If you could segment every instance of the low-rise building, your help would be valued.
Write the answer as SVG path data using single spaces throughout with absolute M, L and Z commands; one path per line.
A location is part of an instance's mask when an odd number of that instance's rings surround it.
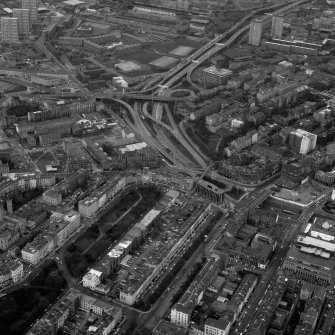
M 205 68 L 203 71 L 204 81 L 209 84 L 214 85 L 222 85 L 228 82 L 228 81 L 232 76 L 232 71 L 227 69 L 221 68 L 221 69 L 214 67 L 216 66 L 210 66 L 212 67 Z
M 59 78 L 53 78 L 43 77 L 35 75 L 32 75 L 30 80 L 31 80 L 32 83 L 38 84 L 44 86 L 50 87 L 53 86 L 57 86 L 61 84 L 61 79 Z
M 70 289 L 37 321 L 28 332 L 27 335 L 51 335 L 56 334 L 58 330 L 62 328 L 66 323 L 70 316 L 74 316 L 77 310 L 80 309 L 89 312 L 93 312 L 96 320 L 89 328 L 87 334 L 107 335 L 111 333 L 111 332 L 121 320 L 122 314 L 122 309 L 112 304 L 104 302 L 90 296 L 80 293 L 78 290 Z
M 12 257 L 7 254 L 3 255 L 0 259 L 0 287 L 4 287 L 13 284 L 17 283 L 22 279 L 23 275 L 23 264 L 17 259 L 12 258 Z
M 194 308 L 201 303 L 203 296 L 204 292 L 211 283 L 214 278 L 217 277 L 220 266 L 220 261 L 218 258 L 212 257 L 206 264 L 188 288 L 180 300 L 172 307 L 171 312 L 171 322 L 176 325 L 184 328 L 188 328 L 191 320 L 191 314 Z
M 123 61 L 114 65 L 116 69 L 117 69 L 125 73 L 127 73 L 141 70 L 141 65 L 131 61 Z
M 39 141 L 41 146 L 43 147 L 47 147 L 55 145 L 60 143 L 61 141 L 61 135 L 58 133 L 50 133 L 46 134 L 41 134 L 39 137 Z
M 320 181 L 328 186 L 330 186 L 334 185 L 335 181 L 335 169 L 331 170 L 333 171 L 325 172 L 320 170 L 316 172 L 315 177 L 315 179 Z
M 31 242 L 28 242 L 24 248 L 22 250 L 22 259 L 27 262 L 31 264 L 36 265 L 37 264 L 47 256 L 55 247 L 55 243 L 54 241 L 49 234 L 44 233 L 39 235 Z
M 88 170 L 78 170 L 69 177 L 65 179 L 51 188 L 47 190 L 42 194 L 42 198 L 45 203 L 53 206 L 57 206 L 61 204 L 65 196 L 74 191 L 77 187 L 81 185 L 87 180 L 88 176 Z
M 51 215 L 48 223 L 47 230 L 53 238 L 57 246 L 62 246 L 67 239 L 75 232 L 80 228 L 80 222 L 81 222 L 79 213 L 72 210 L 66 214 L 55 212 Z
M 230 324 L 228 320 L 224 319 L 220 319 L 216 320 L 217 319 L 208 318 L 205 323 L 205 327 L 204 332 L 205 335 L 228 335 L 230 328 L 231 325 Z

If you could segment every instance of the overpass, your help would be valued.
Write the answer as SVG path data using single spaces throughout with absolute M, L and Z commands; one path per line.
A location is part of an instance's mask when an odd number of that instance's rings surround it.
M 165 96 L 169 96 L 170 92 L 169 88 L 178 81 L 185 75 L 187 75 L 193 71 L 200 64 L 219 51 L 233 43 L 238 37 L 249 29 L 249 23 L 247 26 L 243 27 L 236 32 L 224 43 L 219 43 L 222 38 L 233 31 L 254 15 L 260 11 L 254 11 L 237 23 L 229 30 L 224 34 L 218 36 L 205 46 L 197 51 L 190 57 L 183 61 L 173 69 L 170 70 L 168 74 L 159 85 L 160 89 L 156 89 L 154 93 L 160 97 Z M 157 102 L 154 106 L 152 115 L 145 113 L 146 117 L 147 117 L 154 122 L 158 134 L 159 130 L 158 126 L 162 126 L 176 137 L 182 145 L 184 145 L 188 152 L 196 154 L 197 160 L 203 170 L 206 170 L 207 166 L 207 162 L 203 158 L 205 154 L 199 154 L 196 150 L 200 149 L 191 141 L 190 143 L 183 135 L 179 128 L 178 129 L 172 128 L 163 122 L 161 120 L 163 109 L 161 102 Z M 309 0 L 299 0 L 274 12 L 275 13 L 280 13 L 286 11 Z M 270 7 L 275 8 L 284 4 L 276 5 Z M 169 119 L 172 116 L 168 115 Z
M 147 94 L 137 94 L 126 92 L 114 92 L 109 94 L 97 93 L 84 93 L 79 92 L 75 93 L 71 93 L 51 94 L 36 93 L 37 96 L 41 98 L 54 99 L 65 99 L 88 98 L 93 98 L 101 100 L 104 99 L 109 99 L 113 98 L 118 99 L 126 98 L 130 99 L 148 101 L 170 102 L 181 101 L 185 101 L 190 99 L 190 96 L 182 97 L 158 96 Z M 8 96 L 30 96 L 30 94 L 25 92 L 15 92 L 11 93 L 7 93 Z
M 238 208 L 245 209 L 254 209 L 264 202 L 274 191 L 274 190 L 270 188 L 260 190 L 256 190 L 252 192 L 246 197 L 241 200 L 237 205 Z
M 192 61 L 202 62 L 216 52 L 227 46 L 225 43 L 219 44 L 222 40 L 224 38 L 232 33 L 237 29 L 243 25 L 244 23 L 255 15 L 267 11 L 280 7 L 286 4 L 290 4 L 288 5 L 274 12 L 274 13 L 278 14 L 288 10 L 303 3 L 309 0 L 300 0 L 292 3 L 292 1 L 286 1 L 276 4 L 261 8 L 253 11 L 249 14 L 243 18 L 224 33 L 219 35 L 212 40 L 183 61 L 168 72 L 161 75 L 161 79 L 159 82 L 159 76 L 156 77 L 149 81 L 145 87 L 141 92 L 149 91 L 153 89 L 151 86 L 154 84 L 156 85 L 166 85 L 169 87 L 178 80 L 184 75 L 190 71 L 193 71 L 192 67 L 196 68 L 198 65 Z M 241 28 L 238 33 L 233 40 L 248 29 L 249 25 L 248 26 Z M 204 56 L 204 60 L 201 60 L 203 56 Z M 187 71 L 185 72 L 186 67 Z
M 191 76 L 194 70 L 202 64 L 207 58 L 221 50 L 225 48 L 235 41 L 235 39 L 241 35 L 248 30 L 249 30 L 250 24 L 240 29 L 234 34 L 232 35 L 230 39 L 223 43 L 218 43 L 222 39 L 221 35 L 212 41 L 212 48 L 207 51 L 206 53 L 199 57 L 194 60 L 193 64 L 190 64 L 189 69 L 187 72 L 187 79 L 189 83 L 193 84 L 197 89 L 201 88 L 192 83 Z M 308 0 L 300 0 L 282 8 L 274 12 L 273 14 L 279 14 L 286 11 L 307 1 Z M 256 14 L 265 9 L 260 9 L 252 12 L 239 22 L 235 25 L 234 29 L 229 29 L 232 31 Z M 268 20 L 265 21 L 265 24 L 269 23 L 273 16 L 269 16 Z M 266 9 L 269 9 L 280 6 L 278 5 L 271 6 Z M 170 85 L 164 84 L 168 86 Z

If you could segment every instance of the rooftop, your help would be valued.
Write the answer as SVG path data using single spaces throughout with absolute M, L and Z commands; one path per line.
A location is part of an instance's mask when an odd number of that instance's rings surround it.
M 220 69 L 215 66 L 211 66 L 209 67 L 204 69 L 203 71 L 207 73 L 216 75 L 220 77 L 225 77 L 232 74 L 232 71 L 227 69 L 222 68 Z

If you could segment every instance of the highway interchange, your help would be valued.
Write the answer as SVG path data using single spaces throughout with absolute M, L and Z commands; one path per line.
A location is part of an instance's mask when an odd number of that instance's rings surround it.
M 148 80 L 141 91 L 124 94 L 108 95 L 96 95 L 83 89 L 82 96 L 94 97 L 103 100 L 111 99 L 121 105 L 119 118 L 121 122 L 125 124 L 144 141 L 150 146 L 158 151 L 165 159 L 167 164 L 178 171 L 182 171 L 196 178 L 202 177 L 210 170 L 213 163 L 206 154 L 201 152 L 198 146 L 192 142 L 180 125 L 177 124 L 169 107 L 168 102 L 177 100 L 170 96 L 173 85 L 186 76 L 187 80 L 192 83 L 191 77 L 194 70 L 206 60 L 233 43 L 249 29 L 249 24 L 243 26 L 248 20 L 257 14 L 264 11 L 263 8 L 254 11 L 242 19 L 224 34 L 218 36 L 167 73 L 160 75 Z M 291 229 L 283 244 L 272 260 L 267 271 L 248 302 L 239 320 L 234 326 L 232 334 L 237 335 L 248 334 L 248 330 L 252 325 L 252 321 L 262 307 L 263 300 L 269 289 L 275 283 L 277 271 L 283 260 L 302 223 L 307 221 L 314 204 L 305 208 L 299 218 L 299 222 L 292 223 L 293 229 Z M 137 321 L 138 325 L 134 333 L 139 331 L 148 325 L 152 329 L 171 307 L 171 299 L 188 275 L 188 270 L 204 253 L 212 251 L 220 236 L 226 227 L 226 224 L 222 223 L 217 230 L 211 232 L 207 241 L 202 243 L 194 254 L 186 263 L 171 284 L 172 289 L 165 291 L 148 312 L 141 314 Z M 295 2 L 291 2 L 287 5 L 278 4 L 265 8 L 269 13 L 272 9 L 280 8 L 272 13 L 278 13 L 286 11 L 307 1 L 308 0 L 300 0 Z M 136 100 L 133 105 L 121 99 L 128 98 Z M 162 119 L 164 112 L 170 124 L 163 123 Z M 104 101 L 108 113 L 112 113 L 112 108 Z M 45 49 L 43 41 L 38 41 L 39 47 Z M 227 184 L 235 185 L 226 178 L 222 177 Z M 261 187 L 260 194 L 269 189 Z M 242 210 L 242 203 L 235 210 Z M 150 112 L 149 104 L 150 100 L 152 105 Z M 71 97 L 69 94 L 63 97 Z M 249 201 L 254 202 L 253 197 Z M 182 100 L 188 98 L 178 98 Z
M 190 139 L 175 122 L 172 114 L 167 104 L 157 100 L 153 101 L 152 113 L 148 113 L 148 102 L 142 104 L 137 101 L 133 107 L 128 104 L 127 109 L 133 121 L 132 125 L 137 129 L 137 133 L 140 133 L 144 141 L 152 144 L 166 159 L 168 163 L 178 169 L 183 168 L 185 172 L 193 176 L 199 176 L 212 163 L 205 153 L 202 153 L 197 145 L 193 143 Z M 185 76 L 190 80 L 192 73 L 199 65 L 222 49 L 226 48 L 249 29 L 249 24 L 243 26 L 244 23 L 257 14 L 265 12 L 264 8 L 252 12 L 246 16 L 223 34 L 216 37 L 210 42 L 197 51 L 168 72 L 162 75 L 162 79 L 158 82 L 156 77 L 148 81 L 141 93 L 146 93 L 152 90 L 152 96 L 165 99 L 170 96 L 172 86 Z M 283 8 L 283 4 L 278 4 L 267 7 L 266 10 L 270 14 L 271 9 L 281 8 L 274 11 L 273 14 L 284 12 L 307 1 L 308 0 L 300 0 L 295 2 L 291 2 Z M 166 124 L 162 121 L 164 111 L 167 115 L 170 125 Z M 230 35 L 231 35 L 225 42 L 224 39 Z M 269 14 L 269 22 L 272 19 Z M 131 119 L 128 116 L 127 123 Z M 173 136 L 176 140 L 172 141 Z M 152 127 L 148 126 L 149 122 Z

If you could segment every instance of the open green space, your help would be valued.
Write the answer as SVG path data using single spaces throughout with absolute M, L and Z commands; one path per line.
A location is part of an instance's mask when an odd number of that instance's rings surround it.
M 8 82 L 4 81 L 1 80 L 0 83 L 0 92 L 7 91 L 9 89 L 14 87 L 14 85 Z
M 35 161 L 40 157 L 43 155 L 43 151 L 32 151 L 34 152 L 30 152 L 29 155 L 33 161 Z
M 217 159 L 219 158 L 216 152 L 216 147 L 220 140 L 221 136 L 217 134 L 211 133 L 204 125 L 197 121 L 195 122 L 185 123 L 185 128 L 187 133 L 193 141 L 197 144 L 201 151 L 206 153 L 210 157 L 213 159 Z
M 114 243 L 118 240 L 139 220 L 141 216 L 157 202 L 161 196 L 161 191 L 154 186 L 150 186 L 145 188 L 140 188 L 136 191 L 127 194 L 118 201 L 109 211 L 113 214 L 115 210 L 121 209 L 126 212 L 125 208 L 130 208 L 129 204 L 127 205 L 124 199 L 133 200 L 138 199 L 132 203 L 134 203 L 139 199 L 138 192 L 142 198 L 136 206 L 135 206 L 123 217 L 114 225 L 111 224 L 108 213 L 99 221 L 99 225 L 108 227 L 107 231 L 103 231 L 103 235 L 99 237 L 99 228 L 97 224 L 95 224 L 91 227 L 74 242 L 68 246 L 65 251 L 65 261 L 70 273 L 73 277 L 77 278 L 83 275 L 89 266 L 96 262 L 99 257 Z M 118 215 L 122 213 L 121 210 Z
M 0 299 L 0 334 L 7 335 L 17 335 L 24 334 L 33 322 L 41 316 L 49 305 L 53 304 L 66 287 L 66 282 L 59 271 L 55 262 L 49 262 L 43 269 L 36 278 L 31 281 L 28 286 L 8 294 Z
M 67 266 L 70 273 L 73 277 L 77 278 L 83 275 L 89 266 L 93 264 L 108 248 L 113 242 L 112 238 L 108 236 L 103 236 L 91 245 L 91 247 L 84 253 L 80 252 L 77 248 L 75 244 L 71 244 L 65 251 L 65 261 Z
M 14 194 L 12 199 L 13 203 L 13 208 L 14 212 L 16 210 L 25 204 L 41 195 L 43 192 L 43 190 L 38 188 L 30 190 L 28 190 L 19 192 Z
M 136 223 L 135 221 L 139 220 L 142 215 L 148 210 L 160 199 L 161 195 L 161 191 L 154 186 L 150 186 L 145 188 L 139 188 L 138 191 L 142 198 L 140 202 L 135 206 L 120 220 L 119 220 L 117 224 L 106 231 L 107 234 L 114 237 L 120 236 L 131 227 L 131 225 Z M 124 202 L 121 199 L 120 203 Z
M 99 228 L 95 223 L 94 225 L 88 228 L 75 242 L 76 249 L 81 253 L 87 249 L 99 236 L 100 235 Z
M 32 112 L 36 111 L 40 109 L 40 106 L 37 104 L 32 104 L 22 101 L 21 101 L 20 105 L 9 107 L 9 109 L 7 111 L 7 115 L 14 115 L 18 117 L 22 117 L 27 115 L 29 113 L 27 112 Z
M 100 226 L 103 231 L 106 231 L 111 228 L 114 224 L 116 220 L 117 220 L 129 210 L 140 198 L 139 194 L 136 190 L 132 190 L 122 198 L 122 202 L 119 202 L 110 209 L 99 221 Z

